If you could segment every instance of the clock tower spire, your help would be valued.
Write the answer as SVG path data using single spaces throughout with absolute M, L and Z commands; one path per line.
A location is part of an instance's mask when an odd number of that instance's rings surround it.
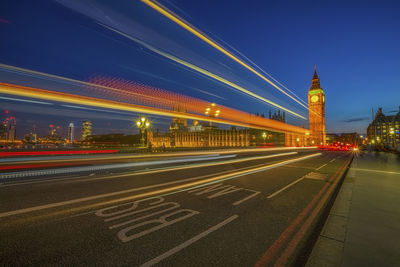
M 311 132 L 311 145 L 326 145 L 325 118 L 325 96 L 324 92 L 321 87 L 319 78 L 316 70 L 316 66 L 314 66 L 314 74 L 312 80 L 311 86 L 308 93 L 309 117 L 309 128 Z

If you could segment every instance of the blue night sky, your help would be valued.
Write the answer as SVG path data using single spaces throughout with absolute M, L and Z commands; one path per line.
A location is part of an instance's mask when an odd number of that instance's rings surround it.
M 326 112 L 327 132 L 365 132 L 372 115 L 372 110 L 382 106 L 385 114 L 392 115 L 398 111 L 400 103 L 400 1 L 199 1 L 170 0 L 159 2 L 237 55 L 238 51 L 271 75 L 305 101 L 312 77 L 315 63 L 326 98 Z M 274 108 L 180 65 L 144 47 L 142 43 L 206 69 L 297 112 L 308 117 L 306 110 L 262 80 L 225 56 L 139 1 L 87 1 L 83 0 L 35 1 L 6 0 L 0 2 L 0 63 L 84 81 L 98 75 L 120 78 L 169 90 L 253 113 L 266 113 Z M 119 132 L 136 133 L 133 120 L 138 114 L 73 108 L 57 103 L 40 104 L 7 99 L 0 95 L 0 119 L 4 119 L 3 111 L 7 109 L 17 118 L 17 131 L 20 138 L 35 125 L 40 135 L 46 133 L 49 124 L 60 125 L 63 135 L 70 120 L 78 126 L 85 118 L 93 121 L 95 133 Z M 23 75 L 0 69 L 0 81 L 86 95 L 91 94 L 73 85 Z M 170 120 L 152 116 L 152 121 L 156 128 L 166 129 Z M 309 122 L 289 116 L 289 123 L 307 126 Z M 121 35 L 119 31 L 132 38 Z

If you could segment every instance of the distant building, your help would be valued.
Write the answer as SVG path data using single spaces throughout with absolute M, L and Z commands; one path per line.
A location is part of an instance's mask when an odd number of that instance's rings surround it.
M 177 132 L 173 134 L 173 146 L 178 147 L 246 147 L 250 145 L 250 135 L 249 130 L 239 130 L 233 129 L 229 130 L 221 129 L 213 127 L 204 127 L 201 131 L 193 132 Z
M 38 142 L 37 138 L 37 134 L 35 133 L 29 132 L 31 133 L 25 134 L 23 141 L 23 142 L 32 144 L 36 144 Z
M 15 123 L 11 123 L 8 128 L 8 141 L 15 141 L 16 139 L 16 125 Z
M 308 93 L 309 118 L 309 128 L 311 132 L 310 141 L 312 145 L 326 145 L 325 118 L 325 96 L 324 92 L 321 87 L 318 75 L 315 68 L 311 86 Z
M 269 111 L 269 119 L 271 119 L 283 122 L 287 121 L 285 119 L 285 112 L 282 112 L 282 115 L 279 109 L 277 113 L 275 111 L 274 114 L 271 114 L 271 111 Z
M 0 127 L 0 139 L 6 142 L 14 142 L 16 139 L 16 118 L 13 116 L 9 116 L 3 121 Z M 6 112 L 7 116 L 9 114 L 7 110 Z
M 367 129 L 367 136 L 369 144 L 380 144 L 395 147 L 400 144 L 400 106 L 399 111 L 396 115 L 390 116 L 383 115 L 382 108 L 379 108 L 377 112 L 373 121 L 369 125 Z
M 85 120 L 84 122 L 83 120 L 82 127 L 82 133 L 81 140 L 84 141 L 90 136 L 92 135 L 92 122 L 87 120 Z
M 74 124 L 72 122 L 69 124 L 68 131 L 68 141 L 71 143 L 73 143 L 74 139 Z
M 352 133 L 342 133 L 338 139 L 336 140 L 341 144 L 345 145 L 349 144 L 352 145 L 356 145 L 360 144 L 362 140 L 361 139 L 358 133 L 354 132 Z
M 173 116 L 170 126 L 170 132 L 181 131 L 186 131 L 187 127 L 187 120 L 186 118 L 174 117 Z M 185 113 L 187 111 L 179 107 L 178 108 L 174 108 L 173 111 Z
M 326 141 L 327 145 L 332 145 L 337 142 L 338 142 L 339 138 L 339 135 L 334 133 L 326 133 Z
M 7 137 L 7 125 L 3 123 L 1 123 L 0 126 L 0 140 L 5 141 L 6 141 Z

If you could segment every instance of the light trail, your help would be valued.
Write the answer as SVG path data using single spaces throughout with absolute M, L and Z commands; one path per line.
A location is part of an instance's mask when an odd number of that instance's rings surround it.
M 23 99 L 14 98 L 4 97 L 0 97 L 0 99 L 9 100 L 13 101 L 24 102 L 36 104 L 51 105 L 53 104 L 39 101 L 35 101 Z
M 2 157 L 19 156 L 29 156 L 48 155 L 66 155 L 87 154 L 99 154 L 116 153 L 120 151 L 118 150 L 66 150 L 64 151 L 27 151 L 7 152 L 0 152 L 0 158 Z M 2 159 L 0 159 L 0 163 L 1 161 L 2 163 Z
M 97 165 L 66 167 L 68 168 L 59 168 L 40 170 L 36 171 L 32 170 L 19 172 L 11 172 L 3 174 L 0 174 L 0 180 L 5 179 L 24 177 L 42 176 L 47 175 L 64 174 L 68 174 L 86 172 L 94 172 L 98 171 L 118 169 L 149 166 L 156 165 L 179 163 L 196 162 L 232 158 L 237 157 L 234 153 L 233 155 L 222 155 L 207 157 L 192 157 L 154 160 L 138 162 L 126 163 L 118 163 Z M 14 170 L 36 168 L 40 168 L 57 167 L 79 165 L 85 165 L 84 161 L 79 161 L 75 163 L 59 163 L 37 164 L 16 165 L 0 167 L 0 170 Z
M 218 150 L 218 154 L 213 154 L 217 151 L 203 151 L 181 152 L 177 152 L 161 154 L 148 154 L 126 155 L 114 154 L 111 156 L 96 155 L 92 154 L 87 154 L 83 157 L 78 155 L 76 156 L 67 156 L 47 157 L 40 156 L 32 157 L 22 157 L 0 158 L 0 166 L 4 165 L 17 164 L 22 164 L 27 162 L 42 163 L 49 163 L 72 162 L 79 160 L 83 160 L 87 162 L 94 161 L 114 160 L 137 159 L 153 158 L 162 157 L 168 157 L 199 156 L 197 157 L 206 156 L 216 156 L 230 154 L 252 153 L 269 152 L 277 151 L 296 150 L 313 150 L 318 148 L 316 147 L 276 147 L 274 148 L 258 148 Z M 15 154 L 12 156 L 23 156 L 20 154 Z
M 220 107 L 221 113 L 225 111 L 225 117 L 223 118 L 211 117 L 203 115 L 187 113 L 146 106 L 133 104 L 124 103 L 96 98 L 70 94 L 22 86 L 0 83 L 0 93 L 38 99 L 82 105 L 87 106 L 104 108 L 114 110 L 120 110 L 138 113 L 144 113 L 163 116 L 183 118 L 195 120 L 208 121 L 230 125 L 234 125 L 242 127 L 251 128 L 271 130 L 279 132 L 292 133 L 304 135 L 310 131 L 306 129 L 273 120 L 267 119 L 236 110 L 221 106 Z M 203 100 L 197 103 L 195 102 L 189 103 L 194 106 L 193 109 L 197 110 L 197 104 L 203 104 Z M 193 102 L 196 99 L 192 98 Z M 187 103 L 180 103 L 183 105 Z
M 150 50 L 173 61 L 198 72 L 206 76 L 216 80 L 220 82 L 255 98 L 276 107 L 302 119 L 306 119 L 305 117 L 278 104 L 274 102 L 252 92 L 248 90 L 217 75 L 199 67 L 195 65 L 164 52 L 157 49 L 140 40 L 137 39 L 129 35 L 105 25 L 98 23 L 106 28 L 127 38 L 136 42 Z
M 108 90 L 112 92 L 119 93 L 128 94 L 136 97 L 139 96 L 143 96 L 137 93 L 131 92 L 129 92 L 108 86 L 98 83 L 94 83 L 77 80 L 60 76 L 41 72 L 31 70 L 3 64 L 0 63 L 0 68 L 2 68 L 8 71 L 30 75 L 35 76 L 37 76 L 43 79 L 45 78 L 53 80 L 57 80 L 66 82 L 71 83 L 77 85 L 81 85 L 86 86 L 92 88 L 98 88 Z M 154 97 L 150 95 L 146 96 L 146 97 L 150 99 Z
M 199 186 L 216 183 L 267 170 L 283 166 L 292 163 L 312 158 L 321 155 L 321 153 L 316 153 L 310 155 L 299 157 L 293 159 L 285 160 L 275 163 L 249 169 L 236 171 L 226 174 L 218 175 L 211 178 L 197 177 L 174 181 L 158 184 L 146 186 L 139 188 L 135 188 L 119 191 L 69 200 L 26 208 L 3 212 L 0 213 L 0 218 L 1 218 L 43 210 L 53 208 L 90 201 L 126 194 L 153 188 L 166 187 L 157 190 L 138 194 L 97 203 L 93 204 L 88 204 L 87 208 L 94 208 L 111 204 L 124 202 L 136 199 L 140 199 L 157 195 L 179 193 L 179 192 L 191 190 Z M 167 187 L 174 184 L 182 184 L 177 186 Z
M 308 105 L 302 98 L 297 95 L 291 90 L 281 83 L 270 74 L 268 73 L 264 70 L 262 68 L 249 58 L 238 50 L 236 49 L 232 46 L 225 42 L 221 39 L 217 37 L 218 38 L 220 42 L 224 43 L 224 45 L 229 47 L 230 49 L 234 51 L 243 58 L 249 62 L 254 66 L 262 73 L 269 77 L 270 78 L 282 87 L 284 88 L 297 98 L 300 101 L 306 105 Z
M 208 44 L 224 54 L 244 67 L 255 74 L 259 77 L 290 98 L 308 110 L 308 107 L 286 92 L 274 83 L 259 72 L 225 49 L 214 41 L 186 22 L 185 22 L 170 11 L 162 7 L 158 2 L 151 0 L 140 0 L 144 3 L 177 24 L 188 31 L 196 36 Z

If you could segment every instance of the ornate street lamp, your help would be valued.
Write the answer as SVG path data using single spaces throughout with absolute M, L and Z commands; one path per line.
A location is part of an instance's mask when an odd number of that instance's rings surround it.
M 205 115 L 209 116 L 210 117 L 216 118 L 216 117 L 220 116 L 220 111 L 221 113 L 220 109 L 218 109 L 215 103 L 211 103 L 210 106 L 205 109 Z M 210 120 L 209 125 L 212 126 L 212 122 Z
M 137 127 L 139 128 L 141 133 L 141 137 L 140 142 L 141 140 L 141 146 L 144 147 L 145 147 L 145 130 L 150 127 L 150 123 L 147 118 L 143 117 L 141 117 L 136 123 Z

